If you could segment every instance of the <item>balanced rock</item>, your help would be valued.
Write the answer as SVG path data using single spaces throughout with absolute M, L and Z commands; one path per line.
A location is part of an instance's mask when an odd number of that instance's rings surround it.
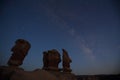
M 17 41 L 16 39 L 15 45 L 12 47 L 11 51 L 13 52 L 12 55 L 9 60 L 8 63 L 9 66 L 17 66 L 22 65 L 24 59 L 28 52 L 28 51 L 30 48 L 31 47 L 29 42 L 23 39 L 19 39 Z

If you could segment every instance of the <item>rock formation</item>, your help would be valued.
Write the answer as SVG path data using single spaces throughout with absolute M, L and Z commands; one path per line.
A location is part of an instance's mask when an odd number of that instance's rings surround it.
M 62 49 L 63 53 L 62 60 L 63 64 L 62 62 L 63 68 L 63 72 L 71 72 L 70 65 L 70 64 L 72 61 L 69 56 L 67 51 L 64 49 Z
M 12 48 L 11 51 L 13 52 L 12 55 L 9 60 L 8 63 L 9 66 L 17 66 L 22 65 L 24 59 L 28 52 L 28 51 L 30 48 L 31 47 L 29 42 L 25 40 L 21 39 L 17 39 L 19 40 L 16 40 L 15 44 Z
M 43 67 L 42 69 L 38 69 L 31 71 L 24 71 L 24 69 L 17 67 L 21 65 L 22 65 L 24 59 L 28 52 L 28 51 L 30 48 L 31 47 L 29 42 L 25 40 L 21 39 L 17 39 L 15 43 L 16 43 L 11 50 L 13 53 L 8 62 L 8 65 L 10 66 L 0 66 L 0 80 L 77 80 L 74 74 L 70 73 L 71 71 L 70 66 L 71 60 L 68 55 L 67 51 L 63 49 L 63 71 L 60 71 L 62 70 L 58 68 L 59 63 L 61 62 L 60 53 L 55 49 L 50 50 L 43 52 Z
M 43 62 L 44 66 L 43 64 L 43 69 L 48 70 L 59 71 L 58 65 L 61 61 L 60 55 L 58 51 L 54 49 L 50 50 L 46 51 L 48 52 L 43 52 Z
M 43 52 L 43 69 L 46 69 L 44 70 L 48 69 L 49 60 L 48 59 L 48 52 Z

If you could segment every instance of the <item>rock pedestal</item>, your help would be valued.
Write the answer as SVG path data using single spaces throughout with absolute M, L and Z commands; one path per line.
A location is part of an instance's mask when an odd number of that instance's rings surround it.
M 10 79 L 13 74 L 14 76 L 14 72 L 17 70 L 18 71 L 22 70 L 20 71 L 24 71 L 24 69 L 12 66 L 0 66 L 0 80 L 12 80 Z
M 3 66 L 5 67 L 0 67 L 0 80 L 77 80 L 74 74 L 70 73 L 67 73 L 55 71 L 49 71 L 41 69 L 37 69 L 32 71 L 25 71 L 22 69 L 18 68 L 14 69 L 14 68 L 7 67 Z

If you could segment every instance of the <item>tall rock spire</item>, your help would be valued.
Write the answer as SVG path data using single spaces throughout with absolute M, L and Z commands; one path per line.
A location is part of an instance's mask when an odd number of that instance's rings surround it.
M 72 61 L 69 56 L 67 51 L 64 49 L 62 49 L 63 53 L 62 59 L 63 71 L 64 72 L 71 72 L 72 70 L 70 68 L 70 64 Z

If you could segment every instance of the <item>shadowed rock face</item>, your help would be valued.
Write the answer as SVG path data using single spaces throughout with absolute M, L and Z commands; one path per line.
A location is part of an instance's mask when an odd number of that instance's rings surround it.
M 44 66 L 43 64 L 43 69 L 48 70 L 53 70 L 58 71 L 59 69 L 58 70 L 58 65 L 61 61 L 59 52 L 57 50 L 53 49 L 54 50 L 48 50 L 47 52 L 43 52 L 43 62 Z
M 69 56 L 67 51 L 64 49 L 62 49 L 63 53 L 62 59 L 64 60 L 62 61 L 63 63 L 62 62 L 63 67 L 63 71 L 66 72 L 71 72 L 72 70 L 70 68 L 70 64 L 72 61 Z
M 48 59 L 48 52 L 43 52 L 43 69 L 47 69 L 48 67 L 49 60 Z
M 22 65 L 24 59 L 28 52 L 28 51 L 30 48 L 31 47 L 29 42 L 25 40 L 21 39 L 17 39 L 19 40 L 16 40 L 15 44 L 12 48 L 11 51 L 13 52 L 12 55 L 9 60 L 8 63 L 9 66 L 17 66 Z

